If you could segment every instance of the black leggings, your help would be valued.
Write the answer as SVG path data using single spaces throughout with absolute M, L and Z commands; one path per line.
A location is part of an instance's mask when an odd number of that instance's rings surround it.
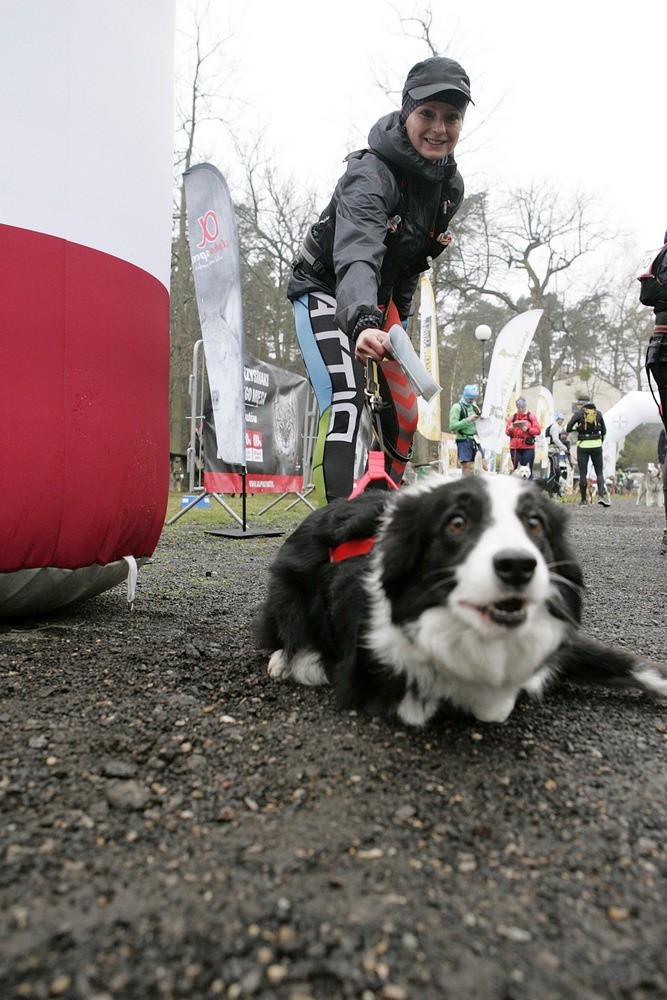
M 602 447 L 590 448 L 584 448 L 579 445 L 577 449 L 577 458 L 580 478 L 579 481 L 579 487 L 582 500 L 586 500 L 587 496 L 588 476 L 588 471 L 589 459 L 592 461 L 597 481 L 599 495 L 603 495 L 606 491 L 603 473 L 603 451 Z
M 318 291 L 303 296 L 294 303 L 296 332 L 303 358 L 318 405 L 319 425 L 313 460 L 313 477 L 318 503 L 322 505 L 337 497 L 348 497 L 366 468 L 366 452 L 372 444 L 370 423 L 364 404 L 364 366 L 354 359 L 354 345 L 335 323 L 336 301 L 331 295 Z M 397 485 L 401 482 L 410 451 L 418 417 L 417 399 L 397 362 L 387 358 L 377 369 L 382 405 L 379 414 L 383 440 L 394 453 L 385 457 L 385 471 Z
M 660 415 L 664 426 L 667 432 L 667 324 L 656 322 L 655 331 L 649 342 L 646 353 L 645 366 L 649 381 L 649 386 L 655 398 L 655 390 L 658 394 Z M 663 491 L 665 502 L 665 514 L 667 519 L 667 460 L 663 467 Z M 664 318 L 666 314 L 662 313 L 660 319 Z
M 649 342 L 646 353 L 645 366 L 649 381 L 649 385 L 654 396 L 657 389 L 659 400 L 659 407 L 662 420 L 667 432 L 667 326 L 661 324 L 655 326 L 655 331 Z

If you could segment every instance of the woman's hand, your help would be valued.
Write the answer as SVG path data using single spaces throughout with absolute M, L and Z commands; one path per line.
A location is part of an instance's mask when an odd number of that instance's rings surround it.
M 375 328 L 368 328 L 362 331 L 357 338 L 355 348 L 355 359 L 360 362 L 364 363 L 369 359 L 379 362 L 390 355 L 388 333 L 382 330 Z

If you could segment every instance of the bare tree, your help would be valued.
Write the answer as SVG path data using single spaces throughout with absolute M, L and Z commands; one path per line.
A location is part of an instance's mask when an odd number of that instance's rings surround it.
M 459 242 L 455 243 L 447 260 L 446 284 L 467 298 L 482 297 L 504 304 L 512 315 L 530 308 L 543 309 L 543 314 L 534 339 L 535 378 L 550 388 L 566 363 L 576 331 L 572 323 L 585 306 L 589 312 L 600 304 L 595 277 L 584 285 L 582 262 L 612 237 L 595 217 L 590 199 L 577 195 L 567 198 L 545 184 L 536 184 L 506 195 L 497 208 L 491 209 L 486 195 L 478 199 L 475 216 L 469 215 L 463 252 Z M 574 312 L 566 308 L 567 301 L 577 301 L 579 308 Z M 584 289 L 577 299 L 577 288 Z
M 194 5 L 187 10 L 189 23 L 182 41 L 187 55 L 176 83 L 176 104 L 175 195 L 170 294 L 170 447 L 173 452 L 183 454 L 188 442 L 188 418 L 190 407 L 188 389 L 194 343 L 201 337 L 189 255 L 185 197 L 182 175 L 192 164 L 197 151 L 199 130 L 207 123 L 216 123 L 225 127 L 232 121 L 233 107 L 225 91 L 231 72 L 223 57 L 230 34 L 222 37 L 211 28 L 210 3 Z
M 646 348 L 653 331 L 653 313 L 638 302 L 638 283 L 633 275 L 627 275 L 625 280 L 619 279 L 615 289 L 610 290 L 606 297 L 607 311 L 609 318 L 606 336 L 595 357 L 596 367 L 606 372 L 609 380 L 620 388 L 641 390 L 646 388 L 645 359 Z
M 293 331 L 292 308 L 285 296 L 291 269 L 307 227 L 316 216 L 314 192 L 296 186 L 296 181 L 280 179 L 269 161 L 261 161 L 258 156 L 259 143 L 249 152 L 237 151 L 245 173 L 246 195 L 242 204 L 237 207 L 244 280 L 244 320 L 247 350 L 257 356 L 289 369 L 301 369 Z

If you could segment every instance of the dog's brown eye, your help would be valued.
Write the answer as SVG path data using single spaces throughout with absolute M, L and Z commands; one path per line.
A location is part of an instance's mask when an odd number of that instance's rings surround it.
M 449 521 L 447 525 L 447 530 L 452 533 L 457 534 L 463 532 L 467 526 L 467 520 L 461 515 L 454 515 Z
M 543 531 L 544 527 L 542 520 L 536 515 L 530 515 L 527 519 L 527 526 L 529 530 L 534 533 L 540 533 Z

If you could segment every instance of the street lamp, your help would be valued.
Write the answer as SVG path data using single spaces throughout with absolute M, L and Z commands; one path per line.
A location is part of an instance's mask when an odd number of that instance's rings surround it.
M 481 324 L 476 327 L 475 332 L 476 339 L 480 342 L 482 351 L 482 396 L 484 393 L 486 384 L 485 363 L 485 344 L 492 338 L 492 330 L 487 324 Z

